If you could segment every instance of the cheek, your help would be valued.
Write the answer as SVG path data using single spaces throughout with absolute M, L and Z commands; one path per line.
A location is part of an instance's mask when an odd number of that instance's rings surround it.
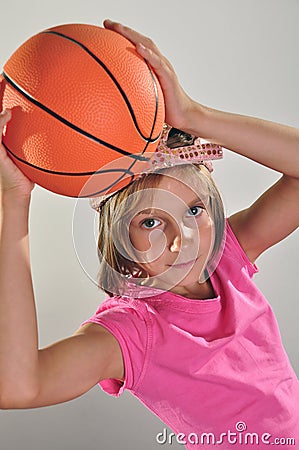
M 167 242 L 166 237 L 163 231 L 158 229 L 144 234 L 143 238 L 144 254 L 144 261 L 148 263 L 159 264 L 159 262 L 163 256 L 166 248 Z
M 199 247 L 200 253 L 207 252 L 211 246 L 212 246 L 213 242 L 214 229 L 212 221 L 209 216 L 207 216 L 203 218 L 205 219 L 199 222 L 198 227 L 198 231 Z
M 202 241 L 203 244 L 206 250 L 212 250 L 212 248 L 214 240 L 214 226 L 211 219 L 209 217 L 207 221 L 201 230 L 200 233 L 201 233 Z
M 148 247 L 143 235 L 141 231 L 137 226 L 131 225 L 129 229 L 129 235 L 130 243 L 132 246 L 134 250 L 141 251 L 147 251 Z
M 130 242 L 133 248 L 133 250 L 135 250 L 143 252 L 148 251 L 149 245 L 148 247 L 147 243 L 140 235 L 132 233 L 132 235 L 130 232 Z
M 165 235 L 162 230 L 154 230 L 150 231 L 138 229 L 134 229 L 133 226 L 130 232 L 130 240 L 134 251 L 138 254 L 139 258 L 139 262 L 148 262 L 146 263 L 157 261 L 161 256 L 165 250 L 166 244 L 166 239 Z

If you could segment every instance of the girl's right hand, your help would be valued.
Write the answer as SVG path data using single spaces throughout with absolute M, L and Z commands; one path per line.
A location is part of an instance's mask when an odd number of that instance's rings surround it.
M 0 131 L 1 135 L 0 150 L 0 194 L 5 196 L 9 195 L 9 197 L 20 198 L 28 199 L 30 196 L 35 184 L 25 176 L 8 155 L 2 143 L 2 137 L 4 128 L 11 118 L 11 110 L 4 110 L 0 115 Z

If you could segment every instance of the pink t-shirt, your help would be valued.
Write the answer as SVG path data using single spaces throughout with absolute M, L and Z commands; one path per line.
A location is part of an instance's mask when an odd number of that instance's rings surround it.
M 177 436 L 177 442 L 185 445 L 187 449 L 260 449 L 270 445 L 277 445 L 277 438 L 283 448 L 299 448 L 299 383 L 283 347 L 277 322 L 269 304 L 251 279 L 259 269 L 249 261 L 226 220 L 225 244 L 223 253 L 216 269 L 210 278 L 217 298 L 201 300 L 189 299 L 170 292 L 150 289 L 146 298 L 143 292 L 138 296 L 138 290 L 144 288 L 136 288 L 135 297 L 109 297 L 101 304 L 93 317 L 86 321 L 100 324 L 111 332 L 117 339 L 122 350 L 125 369 L 125 383 L 113 379 L 105 380 L 99 383 L 102 389 L 109 394 L 119 396 L 126 388 L 172 429 Z M 165 434 L 158 437 L 161 443 L 171 438 Z

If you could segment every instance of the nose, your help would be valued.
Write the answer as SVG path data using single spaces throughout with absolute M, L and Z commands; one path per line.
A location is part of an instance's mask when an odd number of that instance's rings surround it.
M 170 251 L 173 252 L 179 252 L 181 248 L 181 240 L 180 236 L 176 235 L 170 244 Z
M 196 242 L 195 241 L 194 231 L 190 228 L 183 225 L 179 227 L 176 227 L 172 236 L 171 236 L 169 248 L 171 252 L 179 252 L 184 249 L 190 248 L 190 245 L 194 246 Z

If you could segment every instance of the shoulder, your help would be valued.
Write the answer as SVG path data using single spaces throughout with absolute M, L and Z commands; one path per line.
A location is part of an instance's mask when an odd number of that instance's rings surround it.
M 139 318 L 146 321 L 147 311 L 147 303 L 142 299 L 136 298 L 132 296 L 123 296 L 115 295 L 115 296 L 106 298 L 98 307 L 91 319 L 97 320 L 97 318 L 109 318 L 117 320 L 126 320 L 125 317 L 132 318 Z
M 251 279 L 254 274 L 258 272 L 258 268 L 251 259 L 243 245 L 242 236 L 240 238 L 240 230 L 238 224 L 233 215 L 226 219 L 225 233 L 224 240 L 223 252 L 219 263 L 223 268 L 227 272 L 231 272 L 235 273 L 238 266 L 240 271 L 243 267 L 250 277 Z
M 239 211 L 239 212 L 227 218 L 228 229 L 231 233 L 232 237 L 236 239 L 240 248 L 244 253 L 250 262 L 251 262 L 253 265 L 256 259 L 255 253 L 250 251 L 250 249 L 246 247 L 246 233 L 244 225 L 243 227 L 244 219 L 243 211 Z
M 110 378 L 123 379 L 124 375 L 124 367 L 121 348 L 119 343 L 115 336 L 105 327 L 96 323 L 91 322 L 81 325 L 80 327 L 74 334 L 74 336 L 84 336 L 84 340 L 88 345 L 88 351 L 93 353 L 94 357 L 105 362 L 106 372 L 104 378 Z
M 151 324 L 146 309 L 141 300 L 119 297 L 111 297 L 102 302 L 93 316 L 81 324 L 79 331 L 83 332 L 97 340 L 106 339 L 110 343 L 106 346 L 110 349 L 111 358 L 110 362 L 114 371 L 114 376 L 105 378 L 112 378 L 123 381 L 125 376 L 125 387 L 130 390 L 136 385 L 143 371 L 144 364 L 151 347 Z M 115 393 L 120 391 L 113 388 L 112 383 L 110 387 Z
M 228 217 L 227 222 L 232 232 L 239 244 L 243 251 L 244 252 L 251 263 L 254 264 L 256 257 L 255 253 L 250 251 L 250 249 L 246 247 L 246 241 L 247 243 L 246 234 L 246 230 L 244 226 L 244 211 L 240 211 Z
M 148 345 L 149 334 L 149 330 L 151 326 L 151 322 L 146 305 L 142 300 L 115 296 L 107 299 L 101 303 L 95 313 L 80 325 L 82 327 L 86 326 L 85 331 L 91 334 L 95 333 L 100 335 L 109 333 L 114 339 L 110 337 L 111 345 L 116 345 L 115 341 L 117 341 L 124 354 L 130 350 L 141 354 Z

